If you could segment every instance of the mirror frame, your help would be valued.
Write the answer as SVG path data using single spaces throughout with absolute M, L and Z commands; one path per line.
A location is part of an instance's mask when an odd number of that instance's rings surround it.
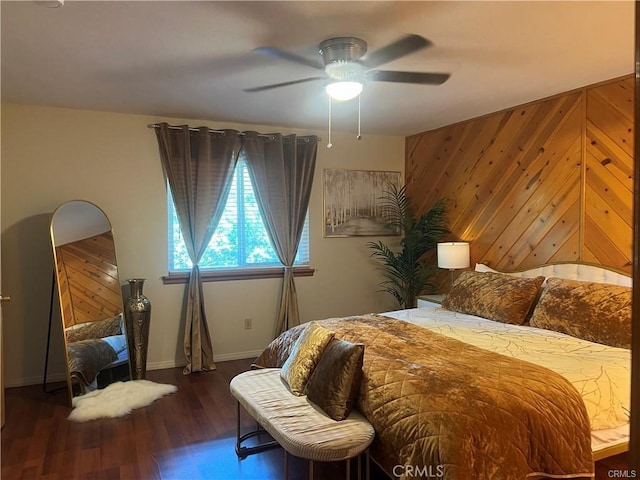
M 121 316 L 121 333 L 124 337 L 124 344 L 127 351 L 128 376 L 127 380 L 132 379 L 131 356 L 125 322 L 124 302 L 118 269 L 116 251 L 111 222 L 105 212 L 99 207 L 93 203 L 85 200 L 70 200 L 58 206 L 52 214 L 50 224 L 50 233 L 54 264 L 54 278 L 57 292 L 64 348 L 66 376 L 69 404 L 73 406 L 73 398 L 80 395 L 74 395 L 74 388 L 70 370 L 67 330 L 70 326 L 87 322 L 104 320 L 119 315 Z M 113 288 L 105 289 L 112 299 L 109 305 L 103 308 L 99 308 L 101 317 L 96 320 L 88 320 L 82 316 L 90 316 L 88 311 L 83 312 L 79 309 L 74 309 L 69 290 L 62 288 L 62 284 L 68 284 L 69 277 L 61 273 L 61 269 L 66 267 L 60 257 L 60 248 L 65 245 L 90 239 L 108 233 L 112 248 L 112 260 L 103 263 L 115 268 L 115 274 L 109 274 L 115 281 Z M 96 375 L 96 381 L 100 372 L 105 369 L 100 369 Z M 61 217 L 63 210 L 66 214 Z M 112 368 L 119 366 L 115 364 Z

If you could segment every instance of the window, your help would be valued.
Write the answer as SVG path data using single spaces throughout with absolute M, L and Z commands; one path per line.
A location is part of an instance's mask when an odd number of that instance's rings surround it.
M 263 267 L 280 267 L 281 265 L 271 244 L 260 213 L 246 164 L 241 156 L 237 164 L 230 192 L 224 212 L 217 228 L 200 262 L 201 269 L 215 270 L 244 269 Z M 169 222 L 169 270 L 176 273 L 188 271 L 193 267 L 187 252 L 178 221 L 172 197 L 169 190 L 168 200 Z M 309 228 L 307 215 L 295 265 L 309 265 Z

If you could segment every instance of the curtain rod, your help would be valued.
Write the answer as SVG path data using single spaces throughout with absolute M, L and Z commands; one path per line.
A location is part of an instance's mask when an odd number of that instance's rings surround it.
M 258 134 L 257 136 L 259 137 L 272 138 L 274 134 Z M 219 133 L 223 133 L 223 130 L 213 129 L 207 127 L 210 132 Z M 159 128 L 161 124 L 150 124 L 146 126 L 149 128 Z M 168 125 L 168 129 L 173 129 L 180 130 L 181 128 L 180 126 L 176 126 Z M 189 127 L 189 131 L 195 132 L 200 131 L 199 128 L 193 127 Z M 322 137 L 317 137 L 318 142 L 322 141 Z M 246 134 L 239 132 L 240 137 Z

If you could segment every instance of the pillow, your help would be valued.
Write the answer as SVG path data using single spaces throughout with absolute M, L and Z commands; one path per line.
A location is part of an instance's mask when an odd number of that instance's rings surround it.
M 521 278 L 499 273 L 464 271 L 453 284 L 450 292 L 442 302 L 442 306 L 449 310 L 474 315 L 501 322 L 520 325 L 526 322 L 532 306 L 537 297 L 540 288 L 546 277 Z
M 534 310 L 530 325 L 567 334 L 582 339 L 616 347 L 631 348 L 631 325 L 632 291 L 629 287 L 600 283 L 554 278 L 547 278 L 547 284 Z
M 313 370 L 316 366 L 325 348 L 334 337 L 334 333 L 314 322 L 310 322 L 305 328 L 294 344 L 289 356 L 283 365 L 280 373 L 281 377 L 286 383 L 293 394 L 298 396 L 303 395 L 305 386 Z
M 65 330 L 65 334 L 67 342 L 75 342 L 90 339 L 101 338 L 116 335 L 120 335 L 124 333 L 122 329 L 122 322 L 123 316 L 120 314 L 113 317 L 97 321 L 86 322 L 69 327 Z
M 364 348 L 363 344 L 355 344 L 339 339 L 334 339 L 327 346 L 318 364 L 312 374 L 307 384 L 306 389 L 307 398 L 318 406 L 333 419 L 339 421 L 348 417 L 353 407 L 361 383 Z
M 485 264 L 480 263 L 476 263 L 475 266 L 475 271 L 484 273 L 488 272 L 497 273 L 504 273 L 499 271 L 492 268 Z

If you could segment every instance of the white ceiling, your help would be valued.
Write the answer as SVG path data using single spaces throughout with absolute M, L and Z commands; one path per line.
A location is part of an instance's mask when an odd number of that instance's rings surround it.
M 320 61 L 316 46 L 325 39 L 334 36 L 357 36 L 367 41 L 371 52 L 411 32 L 429 38 L 435 45 L 378 68 L 392 70 L 449 72 L 453 76 L 441 87 L 369 82 L 362 95 L 362 133 L 409 135 L 634 72 L 634 1 L 469 2 L 453 1 L 258 2 L 66 1 L 63 8 L 47 8 L 30 1 L 2 1 L 1 73 L 2 101 L 207 120 L 207 125 L 221 127 L 226 121 L 317 130 L 320 135 L 326 128 L 328 102 L 320 81 L 256 93 L 246 93 L 242 89 L 318 75 L 312 68 L 252 52 L 258 46 L 274 46 Z M 357 100 L 334 106 L 334 129 L 354 131 L 357 124 Z

